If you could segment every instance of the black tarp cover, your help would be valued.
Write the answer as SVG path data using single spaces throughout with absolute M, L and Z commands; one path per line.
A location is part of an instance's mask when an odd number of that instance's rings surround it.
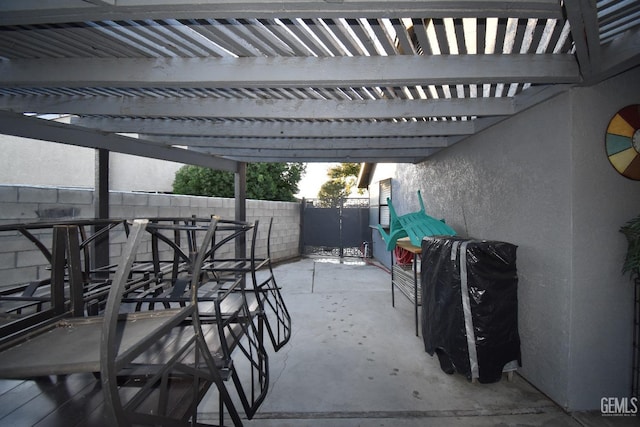
M 437 354 L 442 368 L 447 373 L 459 372 L 469 379 L 477 378 L 480 383 L 499 382 L 503 371 L 521 366 L 520 343 L 517 320 L 517 293 L 516 246 L 507 242 L 465 239 L 458 237 L 426 237 L 422 243 L 421 267 L 422 305 L 422 327 L 425 349 L 430 355 Z

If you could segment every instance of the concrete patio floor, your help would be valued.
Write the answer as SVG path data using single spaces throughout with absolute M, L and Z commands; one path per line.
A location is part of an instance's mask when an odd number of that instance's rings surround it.
M 603 417 L 598 413 L 568 414 L 517 374 L 509 382 L 505 376 L 499 383 L 489 384 L 470 383 L 460 374 L 448 375 L 441 371 L 437 358 L 425 353 L 421 337 L 415 337 L 412 303 L 401 294 L 396 293 L 396 307 L 391 307 L 390 274 L 380 268 L 354 259 L 306 258 L 277 266 L 274 272 L 292 316 L 293 334 L 290 342 L 277 353 L 269 351 L 270 375 L 270 389 L 266 399 L 254 418 L 245 422 L 248 427 L 313 427 L 398 426 L 577 426 L 638 425 L 638 418 Z M 201 405 L 201 421 L 215 420 L 216 402 L 212 399 L 210 404 Z

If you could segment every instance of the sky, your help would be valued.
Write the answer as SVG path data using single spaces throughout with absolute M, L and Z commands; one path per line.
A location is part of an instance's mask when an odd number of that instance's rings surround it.
M 340 163 L 306 163 L 306 173 L 302 178 L 298 185 L 299 191 L 295 196 L 299 198 L 305 197 L 306 198 L 317 198 L 318 192 L 323 183 L 329 180 L 327 173 L 328 168 Z

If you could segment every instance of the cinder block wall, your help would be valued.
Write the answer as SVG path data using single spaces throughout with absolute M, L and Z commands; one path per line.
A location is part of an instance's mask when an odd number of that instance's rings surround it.
M 94 217 L 94 192 L 90 189 L 83 189 L 6 185 L 0 185 L 0 225 L 80 219 L 90 219 Z M 193 216 L 206 218 L 215 215 L 225 219 L 233 219 L 235 214 L 235 203 L 234 199 L 130 192 L 110 192 L 110 218 L 188 217 Z M 247 221 L 259 221 L 256 249 L 259 256 L 266 256 L 269 220 L 273 217 L 273 228 L 271 238 L 271 256 L 274 261 L 280 261 L 299 256 L 300 212 L 300 203 L 247 200 Z M 48 277 L 48 263 L 36 246 L 25 237 L 15 232 L 0 232 L 0 286 L 21 283 Z M 113 262 L 117 262 L 126 237 L 120 228 L 111 233 L 110 254 Z M 51 232 L 33 232 L 49 249 L 51 246 Z M 251 246 L 252 234 L 247 235 L 247 248 Z M 230 255 L 233 250 L 231 245 L 228 252 L 221 255 Z M 146 253 L 150 254 L 150 244 L 147 243 Z

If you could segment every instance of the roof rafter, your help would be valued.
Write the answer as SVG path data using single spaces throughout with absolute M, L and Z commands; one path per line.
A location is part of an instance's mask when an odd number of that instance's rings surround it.
M 181 88 L 206 88 L 347 87 L 435 85 L 439 84 L 520 83 L 544 84 L 549 83 L 577 83 L 581 80 L 577 64 L 572 54 L 523 54 L 519 55 L 459 55 L 421 56 L 401 55 L 385 57 L 303 57 L 183 58 L 108 58 L 20 59 L 0 62 L 0 87 L 58 87 Z

